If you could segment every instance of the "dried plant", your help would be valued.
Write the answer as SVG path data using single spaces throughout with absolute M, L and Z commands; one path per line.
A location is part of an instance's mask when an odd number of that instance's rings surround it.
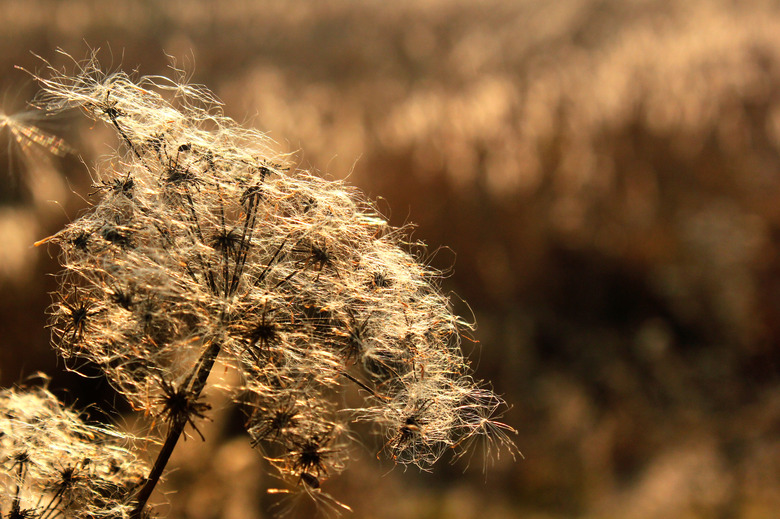
M 496 420 L 505 403 L 474 376 L 460 349 L 460 337 L 470 326 L 455 314 L 437 284 L 437 273 L 411 252 L 422 245 L 409 243 L 407 230 L 394 228 L 354 188 L 288 167 L 285 158 L 273 153 L 264 134 L 242 128 L 223 114 L 215 97 L 202 87 L 155 76 L 134 80 L 122 72 L 106 74 L 90 59 L 72 75 L 49 67 L 38 104 L 51 113 L 77 108 L 115 129 L 121 146 L 95 173 L 93 195 L 100 197 L 86 213 L 46 240 L 61 247 L 60 285 L 49 313 L 54 346 L 76 371 L 86 361 L 99 365 L 122 396 L 166 426 L 165 439 L 153 467 L 133 495 L 130 517 L 142 517 L 148 510 L 147 503 L 180 436 L 188 425 L 196 431 L 209 409 L 202 393 L 217 362 L 239 373 L 241 383 L 226 389 L 252 409 L 245 426 L 254 444 L 289 487 L 274 491 L 309 495 L 327 511 L 350 509 L 321 491 L 322 482 L 345 469 L 354 421 L 369 421 L 384 438 L 382 449 L 394 462 L 427 470 L 448 450 L 460 457 L 477 438 L 515 453 L 510 427 Z M 360 393 L 361 405 L 347 407 L 344 392 Z
M 127 517 L 134 505 L 132 497 L 148 469 L 126 446 L 128 436 L 104 426 L 99 427 L 85 424 L 76 412 L 61 406 L 55 397 L 44 387 L 26 390 L 8 389 L 0 391 L 0 468 L 0 516 L 11 519 L 31 518 L 78 517 L 106 518 Z

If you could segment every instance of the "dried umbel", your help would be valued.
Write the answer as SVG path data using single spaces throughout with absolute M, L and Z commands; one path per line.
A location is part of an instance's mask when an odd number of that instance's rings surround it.
M 0 391 L 0 490 L 0 517 L 14 518 L 37 517 L 73 517 L 118 518 L 129 517 L 134 505 L 133 498 L 148 469 L 126 448 L 127 436 L 106 427 L 86 425 L 75 411 L 63 407 L 49 391 L 43 388 L 28 389 L 8 389 Z
M 61 247 L 61 284 L 50 311 L 55 348 L 67 359 L 87 359 L 101 367 L 118 390 L 137 406 L 160 418 L 169 428 L 163 452 L 138 500 L 139 513 L 186 424 L 196 427 L 209 408 L 200 398 L 212 367 L 219 362 L 236 370 L 244 382 L 231 390 L 254 408 L 246 426 L 253 442 L 292 488 L 319 494 L 321 482 L 345 468 L 350 423 L 357 419 L 373 422 L 384 437 L 384 452 L 398 463 L 427 469 L 450 447 L 457 453 L 479 436 L 511 447 L 510 428 L 493 419 L 503 402 L 473 378 L 459 347 L 460 334 L 467 325 L 452 312 L 448 300 L 436 286 L 436 274 L 410 253 L 404 230 L 393 228 L 359 193 L 339 182 L 323 180 L 304 171 L 290 171 L 283 158 L 272 154 L 262 133 L 241 128 L 223 115 L 213 96 L 203 89 L 156 76 L 133 80 L 123 73 L 103 74 L 90 61 L 73 76 L 53 71 L 49 79 L 40 79 L 45 91 L 40 102 L 49 112 L 78 107 L 91 118 L 104 121 L 117 132 L 122 147 L 96 173 L 93 195 L 99 198 L 91 209 L 50 239 Z M 364 405 L 344 410 L 343 391 L 358 389 Z

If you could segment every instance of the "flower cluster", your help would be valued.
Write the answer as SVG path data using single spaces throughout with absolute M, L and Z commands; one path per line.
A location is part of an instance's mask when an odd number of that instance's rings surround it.
M 348 423 L 369 420 L 384 437 L 382 450 L 397 463 L 428 469 L 449 448 L 459 455 L 475 438 L 513 448 L 507 435 L 512 429 L 494 419 L 503 401 L 473 378 L 459 347 L 460 335 L 469 326 L 456 316 L 436 283 L 436 273 L 411 252 L 404 229 L 393 228 L 355 189 L 286 166 L 284 157 L 273 155 L 263 134 L 243 128 L 223 115 L 214 97 L 203 88 L 159 77 L 132 79 L 123 73 L 103 74 L 91 61 L 73 76 L 52 71 L 51 78 L 40 79 L 45 91 L 40 104 L 50 111 L 78 108 L 115 129 L 121 145 L 95 175 L 93 195 L 101 195 L 90 210 L 49 239 L 61 248 L 60 288 L 50 311 L 54 345 L 65 359 L 85 359 L 100 366 L 117 389 L 135 405 L 168 423 L 171 446 L 187 424 L 195 428 L 209 408 L 200 395 L 215 362 L 239 372 L 242 383 L 231 390 L 252 408 L 246 427 L 255 444 L 287 483 L 307 493 L 319 493 L 321 482 L 344 469 L 350 436 Z M 362 395 L 361 406 L 345 408 L 345 390 Z
M 41 517 L 72 517 L 117 518 L 128 517 L 131 510 L 133 491 L 143 480 L 147 468 L 124 445 L 127 437 L 112 429 L 85 424 L 76 412 L 62 407 L 55 397 L 44 387 L 27 390 L 7 389 L 0 392 L 0 468 L 0 516 L 10 518 Z

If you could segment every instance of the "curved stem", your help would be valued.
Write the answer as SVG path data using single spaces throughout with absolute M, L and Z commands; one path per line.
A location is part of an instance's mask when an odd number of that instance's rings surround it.
M 188 421 L 188 416 L 180 416 L 175 419 L 170 427 L 165 441 L 143 486 L 135 498 L 136 505 L 130 515 L 131 519 L 141 519 L 147 502 L 158 482 Z M 194 376 L 188 377 L 191 382 L 189 392 L 192 399 L 197 399 L 205 387 L 207 379 L 212 369 L 221 348 L 218 343 L 211 343 L 204 352 L 193 371 Z

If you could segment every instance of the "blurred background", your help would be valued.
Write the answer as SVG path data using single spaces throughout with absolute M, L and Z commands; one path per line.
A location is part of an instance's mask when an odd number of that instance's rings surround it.
M 327 490 L 353 507 L 355 518 L 775 518 L 780 506 L 780 157 L 780 4 L 768 0 L 669 0 L 402 0 L 387 3 L 351 0 L 94 1 L 0 0 L 0 114 L 22 114 L 38 88 L 26 72 L 44 68 L 36 53 L 57 66 L 66 62 L 56 47 L 82 59 L 95 48 L 105 69 L 169 75 L 171 62 L 217 94 L 229 116 L 264 131 L 301 166 L 360 186 L 397 225 L 416 222 L 415 237 L 429 243 L 432 265 L 455 271 L 443 282 L 460 313 L 477 318 L 476 344 L 465 345 L 478 373 L 513 405 L 503 419 L 517 430 L 522 460 L 504 454 L 484 476 L 478 451 L 470 464 L 442 462 L 431 475 L 376 461 L 377 443 L 367 439 L 346 472 L 328 483 Z M 114 400 L 104 381 L 68 376 L 50 348 L 44 313 L 57 269 L 56 250 L 31 246 L 80 214 L 90 198 L 89 168 L 116 143 L 109 129 L 78 116 L 42 119 L 28 121 L 62 138 L 80 154 L 53 155 L 56 141 L 41 139 L 21 150 L 0 123 L 0 384 L 8 387 L 43 369 L 63 395 L 81 407 Z M 264 475 L 262 460 L 239 432 L 240 416 L 224 404 L 204 430 L 208 442 L 193 438 L 178 447 L 161 512 L 175 518 L 265 518 L 274 500 L 264 490 L 280 484 Z

